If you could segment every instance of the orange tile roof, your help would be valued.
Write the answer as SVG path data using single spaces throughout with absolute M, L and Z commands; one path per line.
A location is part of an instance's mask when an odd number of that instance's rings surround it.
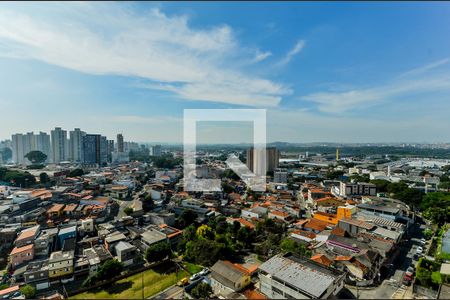
M 17 247 L 13 248 L 13 249 L 10 254 L 11 255 L 15 255 L 15 254 L 30 250 L 34 248 L 34 244 L 29 244 L 31 245 L 27 245 L 22 247 Z
M 301 230 L 296 230 L 291 233 L 299 235 L 312 239 L 316 238 L 316 234 L 312 232 Z
M 345 236 L 345 230 L 339 227 L 335 227 L 331 232 L 333 234 L 340 236 Z
M 35 227 L 22 231 L 18 238 L 15 240 L 18 241 L 24 239 L 25 239 L 29 238 L 33 236 L 37 233 L 38 227 Z
M 268 299 L 267 297 L 253 289 L 248 289 L 243 292 L 244 296 L 248 299 L 255 300 L 263 300 Z
M 62 210 L 63 209 L 65 205 L 63 204 L 55 204 L 46 212 L 49 213 L 58 212 Z
M 303 226 L 306 228 L 310 228 L 314 230 L 322 231 L 326 229 L 326 227 L 330 225 L 328 222 L 327 222 L 312 218 L 311 220 L 310 218 L 308 223 Z
M 17 285 L 4 289 L 0 290 L 0 296 L 8 295 L 9 294 L 15 292 L 19 290 L 19 285 Z
M 77 207 L 79 205 L 75 204 L 68 204 L 64 209 L 65 212 L 69 212 L 74 211 Z
M 288 213 L 280 211 L 274 210 L 273 210 L 269 212 L 271 213 L 271 214 L 283 217 L 288 217 L 289 215 Z
M 328 267 L 331 266 L 331 265 L 333 261 L 328 258 L 328 257 L 323 254 L 317 254 L 313 256 L 312 255 L 311 260 L 312 260 Z
M 336 261 L 350 261 L 352 258 L 352 256 L 337 256 L 333 259 Z

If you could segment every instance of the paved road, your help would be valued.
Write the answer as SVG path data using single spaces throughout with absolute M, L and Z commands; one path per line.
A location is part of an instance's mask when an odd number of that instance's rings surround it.
M 156 295 L 149 299 L 159 300 L 166 299 L 183 299 L 183 288 L 175 285 L 173 286 L 172 286 L 160 293 Z

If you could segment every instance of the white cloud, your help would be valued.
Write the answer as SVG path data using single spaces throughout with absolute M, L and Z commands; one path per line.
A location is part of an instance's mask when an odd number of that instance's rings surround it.
M 417 77 L 411 75 L 419 75 L 446 63 L 446 59 L 442 61 L 424 66 L 405 73 L 398 78 L 388 83 L 373 87 L 347 90 L 348 91 L 330 92 L 331 91 L 313 93 L 300 97 L 301 100 L 310 101 L 316 103 L 320 111 L 328 113 L 340 113 L 389 101 L 423 93 L 430 93 L 450 90 L 450 73 L 444 73 Z
M 289 63 L 295 55 L 302 51 L 302 50 L 305 46 L 306 43 L 305 40 L 299 40 L 295 45 L 286 55 L 278 64 L 279 65 L 285 65 Z
M 426 72 L 433 69 L 437 68 L 446 64 L 449 62 L 450 62 L 450 58 L 447 58 L 440 60 L 421 67 L 411 70 L 402 74 L 400 77 L 402 77 L 414 75 L 418 75 Z
M 44 9 L 40 8 L 38 13 L 14 10 L 2 9 L 0 15 L 0 55 L 39 60 L 51 64 L 91 74 L 108 74 L 139 77 L 150 81 L 152 86 L 162 86 L 184 99 L 227 103 L 251 106 L 277 106 L 283 95 L 291 93 L 290 89 L 281 84 L 246 73 L 230 66 L 229 60 L 240 54 L 242 49 L 235 37 L 232 29 L 226 24 L 204 29 L 193 28 L 190 24 L 188 16 L 169 16 L 156 9 L 138 15 L 115 4 L 110 6 L 92 4 L 88 5 L 70 4 L 69 9 L 64 6 L 48 4 L 50 13 L 41 13 Z M 258 60 L 269 57 L 268 51 L 259 55 Z M 58 16 L 58 11 L 65 17 Z M 248 56 L 247 60 L 255 59 Z
M 262 52 L 259 50 L 257 50 L 255 56 L 253 60 L 255 62 L 259 62 L 264 60 L 271 56 L 273 54 L 269 51 Z

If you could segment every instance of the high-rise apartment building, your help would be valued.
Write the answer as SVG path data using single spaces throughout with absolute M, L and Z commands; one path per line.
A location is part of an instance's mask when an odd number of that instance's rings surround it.
M 161 156 L 162 154 L 162 152 L 161 145 L 155 145 L 151 147 L 151 155 L 154 156 Z
M 12 158 L 13 162 L 19 164 L 23 164 L 25 160 L 24 155 L 27 153 L 24 153 L 24 144 L 23 140 L 24 136 L 23 134 L 13 134 L 12 137 Z
M 31 162 L 24 156 L 28 153 L 35 150 L 40 151 L 47 155 L 47 162 L 49 162 L 51 158 L 50 138 L 48 134 L 41 132 L 36 136 L 33 132 L 29 132 L 25 134 L 16 134 L 12 135 L 12 146 L 13 162 L 20 164 L 28 164 Z
M 48 156 L 47 157 L 46 162 L 50 162 L 51 160 L 51 146 L 50 137 L 47 133 L 43 132 L 40 132 L 34 136 L 35 140 L 35 150 L 41 151 L 43 153 Z
M 99 165 L 103 165 L 107 163 L 108 153 L 108 143 L 107 138 L 98 134 L 87 134 L 82 137 L 82 163 L 91 165 L 95 164 Z
M 117 134 L 117 152 L 124 152 L 124 139 L 122 134 Z
M 82 139 L 86 134 L 85 132 L 80 130 L 80 128 L 75 128 L 74 130 L 69 133 L 70 137 L 69 142 L 69 147 L 68 151 L 69 159 L 75 162 L 81 162 L 82 160 Z
M 68 152 L 67 131 L 63 130 L 59 127 L 56 127 L 55 129 L 51 131 L 52 156 L 52 162 L 55 163 L 59 163 L 59 162 L 67 160 L 68 156 Z
M 263 168 L 265 162 L 266 172 L 273 172 L 279 165 L 279 150 L 273 147 L 266 148 L 266 156 L 264 161 L 263 153 L 263 149 L 256 149 L 253 147 L 247 150 L 247 160 L 246 165 L 252 172 L 260 174 L 259 170 Z

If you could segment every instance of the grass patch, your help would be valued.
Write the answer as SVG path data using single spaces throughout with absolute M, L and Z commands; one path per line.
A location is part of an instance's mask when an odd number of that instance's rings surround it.
M 183 262 L 183 266 L 192 274 L 194 274 L 200 272 L 203 268 L 200 266 L 199 265 L 187 262 Z
M 182 278 L 188 276 L 187 272 L 183 270 L 180 271 L 176 274 L 173 267 L 169 264 L 165 264 L 156 268 L 145 271 L 117 281 L 101 288 L 93 289 L 89 291 L 72 296 L 70 299 L 142 299 L 142 281 L 144 284 L 144 297 L 146 298 L 156 294 L 177 283 Z

